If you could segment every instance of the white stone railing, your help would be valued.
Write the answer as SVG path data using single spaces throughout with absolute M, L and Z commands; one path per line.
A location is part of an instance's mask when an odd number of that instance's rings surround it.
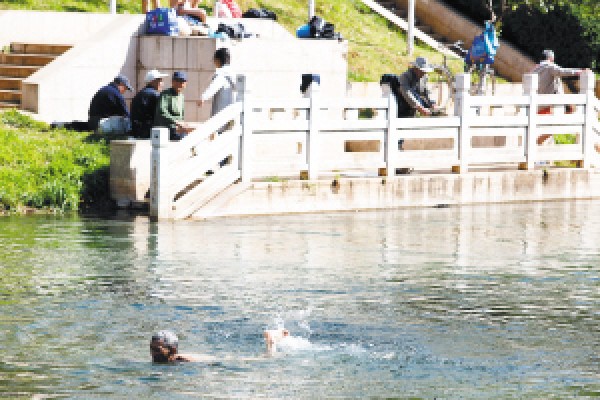
M 465 173 L 471 168 L 481 165 L 491 166 L 512 163 L 523 169 L 532 169 L 537 161 L 575 160 L 578 166 L 588 168 L 599 158 L 593 146 L 600 141 L 598 126 L 599 103 L 594 94 L 594 74 L 586 73 L 581 76 L 581 94 L 539 95 L 532 89 L 537 87 L 537 75 L 524 76 L 524 94 L 520 96 L 469 96 L 470 75 L 457 75 L 457 92 L 454 116 L 425 118 L 396 118 L 397 105 L 394 96 L 386 90 L 383 98 L 353 98 L 327 99 L 320 96 L 319 86 L 313 83 L 306 98 L 259 100 L 246 91 L 245 77 L 238 77 L 238 101 L 203 125 L 195 132 L 180 142 L 169 142 L 166 130 L 155 129 L 152 134 L 153 146 L 151 176 L 151 216 L 158 218 L 186 218 L 236 181 L 248 184 L 253 180 L 297 177 L 312 180 L 358 173 L 392 177 L 398 169 L 451 170 L 456 173 Z M 572 134 L 577 138 L 575 144 L 537 146 L 539 135 Z M 428 149 L 410 144 L 426 140 L 444 142 L 445 146 L 432 146 Z M 219 135 L 213 133 L 229 121 L 236 121 L 233 128 Z M 551 115 L 538 115 L 538 107 L 552 107 Z M 359 118 L 359 110 L 372 110 L 373 118 Z M 564 111 L 566 104 L 576 109 L 568 115 Z M 229 162 L 221 168 L 218 163 L 226 157 Z M 487 139 L 502 138 L 492 146 Z M 398 149 L 400 140 L 405 140 L 404 148 Z

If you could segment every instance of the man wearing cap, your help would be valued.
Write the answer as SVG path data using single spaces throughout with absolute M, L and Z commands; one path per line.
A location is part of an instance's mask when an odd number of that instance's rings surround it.
M 538 74 L 538 94 L 564 94 L 564 89 L 561 77 L 574 76 L 580 75 L 585 70 L 573 68 L 563 68 L 554 63 L 555 56 L 552 50 L 547 49 L 543 51 L 543 59 L 539 64 L 535 66 L 531 73 Z M 547 106 L 543 106 L 538 109 L 538 114 L 551 114 L 551 107 Z M 541 144 L 552 135 L 540 135 L 537 140 L 537 145 Z
M 150 138 L 150 133 L 154 123 L 156 109 L 163 83 L 163 79 L 167 74 L 162 73 L 155 69 L 147 72 L 144 80 L 146 85 L 143 89 L 136 94 L 132 101 L 131 106 L 132 135 L 138 138 L 142 138 L 146 139 Z
M 123 75 L 118 75 L 111 83 L 101 88 L 93 97 L 90 104 L 88 124 L 92 130 L 97 130 L 101 120 L 113 117 L 119 117 L 128 121 L 130 116 L 123 94 L 128 90 L 134 91 L 127 77 Z
M 172 81 L 172 87 L 161 92 L 155 113 L 154 126 L 161 127 L 169 127 L 171 140 L 180 140 L 194 129 L 184 122 L 184 112 L 185 104 L 183 92 L 187 83 L 187 75 L 183 72 L 178 71 L 173 74 Z
M 431 115 L 432 109 L 432 102 L 429 98 L 429 92 L 427 88 L 427 81 L 426 74 L 433 71 L 433 68 L 427 64 L 427 60 L 422 57 L 417 57 L 415 61 L 410 64 L 410 68 L 399 77 L 399 96 L 397 96 L 398 106 L 398 117 L 414 117 L 418 111 L 422 115 L 426 116 Z

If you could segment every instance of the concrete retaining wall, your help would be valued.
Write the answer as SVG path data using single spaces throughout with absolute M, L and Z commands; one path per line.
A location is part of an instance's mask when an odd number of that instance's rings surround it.
M 244 74 L 247 79 L 247 90 L 256 98 L 301 98 L 300 88 L 302 73 L 313 73 L 320 74 L 322 91 L 332 97 L 344 97 L 346 90 L 347 64 L 346 60 L 347 42 L 316 40 L 297 40 L 286 33 L 270 38 L 263 34 L 260 38 L 253 38 L 236 41 L 192 37 L 140 36 L 137 81 L 138 87 L 142 87 L 144 74 L 149 70 L 155 68 L 170 74 L 176 70 L 186 71 L 188 75 L 188 84 L 185 91 L 186 107 L 185 112 L 186 120 L 203 122 L 209 118 L 211 107 L 210 103 L 200 108 L 195 103 L 209 84 L 215 71 L 212 59 L 215 50 L 220 47 L 230 48 L 232 69 L 238 74 Z M 273 21 L 264 21 L 265 27 L 259 29 L 260 23 L 253 21 L 257 31 L 272 31 Z M 170 78 L 165 78 L 165 87 L 170 86 Z
M 242 193 L 231 197 L 226 203 L 209 209 L 212 217 L 291 213 L 387 209 L 410 207 L 439 207 L 485 203 L 498 203 L 600 198 L 600 172 L 593 170 L 571 169 L 554 169 L 546 172 L 541 170 L 530 171 L 474 172 L 466 174 L 414 175 L 390 178 L 372 178 L 308 181 L 295 181 L 268 183 L 254 183 Z M 204 218 L 203 213 L 197 213 L 191 218 Z

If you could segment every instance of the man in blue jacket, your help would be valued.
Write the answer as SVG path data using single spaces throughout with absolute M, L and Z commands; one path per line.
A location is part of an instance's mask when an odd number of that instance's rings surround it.
M 123 75 L 118 75 L 111 83 L 101 88 L 92 98 L 89 110 L 89 117 L 88 122 L 91 130 L 97 130 L 100 120 L 112 117 L 123 117 L 129 119 L 130 114 L 124 99 L 123 95 L 127 90 L 134 91 L 127 77 Z

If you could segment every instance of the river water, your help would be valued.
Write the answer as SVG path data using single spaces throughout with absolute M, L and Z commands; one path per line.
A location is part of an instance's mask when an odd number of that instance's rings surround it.
M 351 213 L 219 219 L 202 222 L 151 223 L 144 217 L 118 216 L 106 219 L 79 217 L 0 217 L 0 398 L 149 399 L 228 398 L 442 398 L 446 399 L 517 398 L 542 399 L 600 397 L 600 203 L 582 201 Z M 213 356 L 216 362 L 161 365 L 150 363 L 148 344 L 152 332 L 169 328 L 179 335 L 181 352 Z M 292 339 L 273 356 L 265 356 L 262 330 L 282 326 L 292 330 Z

